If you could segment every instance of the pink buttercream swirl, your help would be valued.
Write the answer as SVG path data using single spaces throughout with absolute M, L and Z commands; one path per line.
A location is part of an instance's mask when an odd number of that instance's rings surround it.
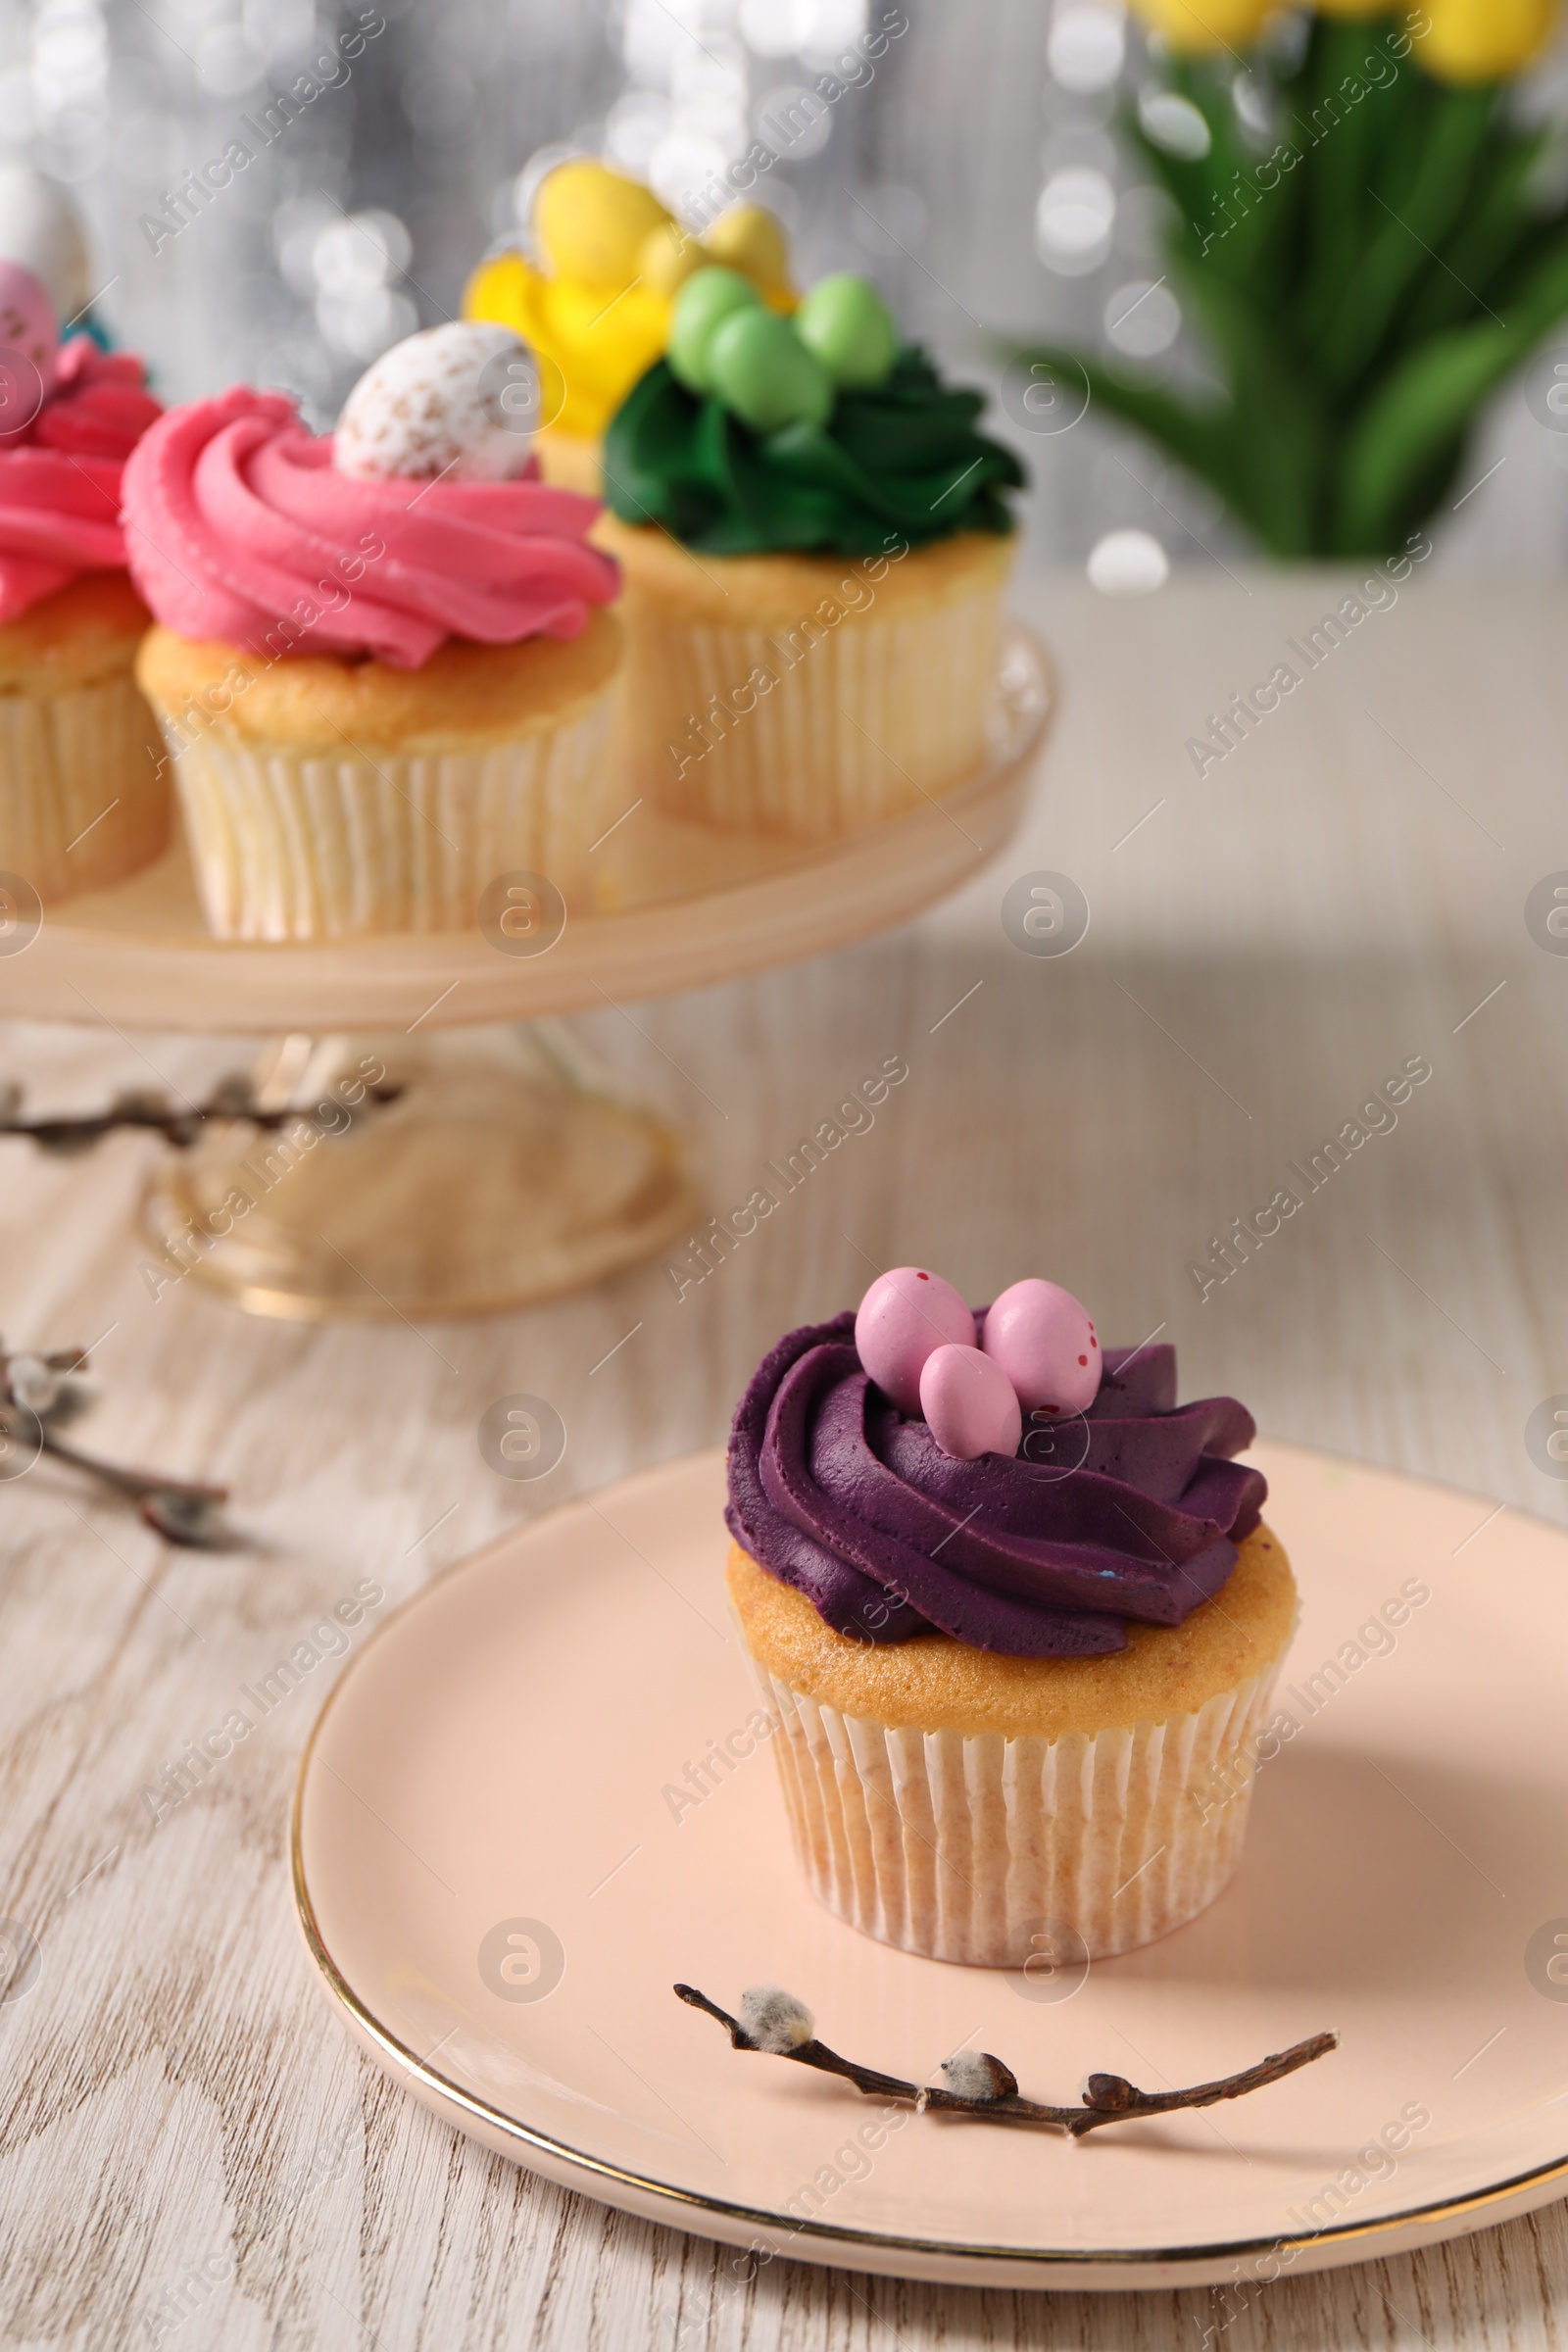
M 273 658 L 290 651 L 376 656 L 397 667 L 418 668 L 449 636 L 499 646 L 537 636 L 571 639 L 618 590 L 618 567 L 585 543 L 599 502 L 526 478 L 498 482 L 349 478 L 333 471 L 331 438 L 312 435 L 285 397 L 236 386 L 221 397 L 172 411 L 143 438 L 125 471 L 124 506 L 131 573 L 157 619 L 190 641 L 225 640 Z
M 51 391 L 24 427 L 0 441 L 0 622 L 8 621 L 87 572 L 125 568 L 125 545 L 120 519 L 122 466 L 141 435 L 163 411 L 147 391 L 141 363 L 128 354 L 105 354 L 84 334 L 69 340 L 59 353 Z
M 124 464 L 143 434 L 163 414 L 162 404 L 147 391 L 142 361 L 127 353 L 103 351 L 87 334 L 72 337 L 59 352 L 52 388 L 30 427 L 31 442 L 73 456 Z

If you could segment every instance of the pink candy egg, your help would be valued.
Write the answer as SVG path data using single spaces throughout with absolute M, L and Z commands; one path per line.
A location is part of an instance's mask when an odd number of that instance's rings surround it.
M 857 1314 L 854 1339 L 865 1372 L 906 1414 L 920 1412 L 922 1368 L 935 1349 L 954 1343 L 974 1348 L 975 1325 L 969 1306 L 950 1284 L 924 1270 L 901 1266 L 881 1276 L 867 1289 Z
M 1025 1412 L 1078 1413 L 1086 1409 L 1100 1390 L 1102 1366 L 1099 1341 L 1087 1310 L 1069 1292 L 1052 1282 L 1031 1278 L 1012 1285 L 991 1306 L 984 1325 L 983 1348 L 1011 1384 Z
M 1022 1415 L 1019 1400 L 1004 1371 L 987 1354 L 973 1346 L 952 1344 L 939 1347 L 926 1360 L 920 1376 L 920 1405 L 936 1443 L 946 1455 L 971 1461 L 988 1452 L 1010 1457 L 1017 1453 L 1022 1432 Z
M 32 422 L 54 381 L 58 336 L 54 310 L 44 286 L 32 271 L 13 261 L 0 261 L 0 441 L 20 432 Z

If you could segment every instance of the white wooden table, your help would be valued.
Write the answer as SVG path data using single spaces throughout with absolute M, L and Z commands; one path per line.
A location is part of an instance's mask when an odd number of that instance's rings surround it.
M 0 1328 L 16 1347 L 94 1342 L 99 1400 L 82 1442 L 231 1486 L 243 1547 L 218 1555 L 172 1551 L 126 1513 L 42 1467 L 0 1492 L 0 1911 L 39 1939 L 37 1983 L 0 2008 L 0 2344 L 103 2351 L 159 2341 L 188 2352 L 636 2348 L 1086 2347 L 1262 2346 L 1557 2348 L 1568 2334 L 1568 2234 L 1561 2206 L 1428 2254 L 1278 2285 L 1235 2317 L 1209 2296 L 983 2296 L 774 2264 L 747 2284 L 724 2252 L 579 2202 L 449 2134 L 352 2051 L 297 1947 L 284 1870 L 285 1806 L 302 1741 L 335 1666 L 326 1662 L 199 1789 L 155 1820 L 140 1791 L 362 1576 L 397 1599 L 534 1508 L 719 1438 L 744 1374 L 784 1326 L 854 1301 L 875 1263 L 926 1258 L 978 1298 L 1028 1269 L 1054 1273 L 1091 1302 L 1106 1335 L 1140 1338 L 1163 1320 L 1180 1349 L 1186 1395 L 1231 1389 L 1269 1431 L 1437 1476 L 1507 1504 L 1561 1517 L 1565 1491 L 1532 1466 L 1522 1433 L 1532 1407 L 1567 1387 L 1568 966 L 1525 931 L 1528 889 L 1567 861 L 1563 590 L 1422 580 L 1358 627 L 1243 746 L 1200 779 L 1184 747 L 1231 693 L 1264 677 L 1342 584 L 1213 571 L 1126 607 L 1048 583 L 1027 600 L 1061 662 L 1065 708 L 1024 837 L 962 898 L 911 928 L 805 967 L 637 1011 L 661 1053 L 609 1011 L 578 1032 L 699 1137 L 715 1202 L 730 1203 L 877 1061 L 903 1054 L 910 1078 L 731 1261 L 679 1304 L 658 1265 L 547 1310 L 460 1326 L 305 1329 L 246 1321 L 185 1283 L 153 1299 L 138 1275 L 133 1212 L 159 1147 L 126 1135 L 73 1162 L 0 1144 Z M 114 1085 L 204 1079 L 244 1059 L 220 1045 L 17 1027 L 0 1036 L 0 1071 L 25 1079 L 36 1108 L 94 1103 Z M 1201 1303 L 1186 1268 L 1410 1055 L 1434 1076 L 1241 1273 Z M 491 1400 L 525 1389 L 554 1400 L 570 1433 L 563 1468 L 539 1488 L 503 1483 L 478 1457 L 475 1425 Z M 1084 945 L 1060 960 L 1020 954 L 998 919 L 1007 882 L 1047 867 L 1072 875 L 1094 908 Z

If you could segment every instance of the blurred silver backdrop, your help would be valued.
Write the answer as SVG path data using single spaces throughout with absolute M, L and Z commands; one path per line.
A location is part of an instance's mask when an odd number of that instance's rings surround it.
M 145 352 L 165 399 L 186 398 L 239 377 L 296 391 L 313 422 L 326 424 L 361 369 L 394 339 L 456 314 L 466 273 L 490 245 L 526 236 L 531 189 L 556 155 L 593 152 L 651 181 L 673 207 L 760 138 L 779 156 L 754 191 L 784 217 L 804 279 L 836 266 L 865 269 L 949 366 L 999 386 L 992 337 L 1049 327 L 1192 377 L 1203 369 L 1158 260 L 1159 202 L 1115 134 L 1115 111 L 1140 91 L 1139 40 L 1113 0 L 0 0 L 0 164 L 28 162 L 66 184 L 91 226 L 97 310 L 116 337 Z M 1012 387 L 996 425 L 1029 460 L 1034 559 L 1079 566 L 1107 531 L 1145 529 L 1178 565 L 1247 552 L 1206 491 L 1138 440 L 1091 416 L 1065 433 L 1040 432 Z M 1552 571 L 1568 558 L 1568 436 L 1544 432 L 1513 389 L 1494 406 L 1475 470 L 1498 469 L 1440 536 L 1445 563 Z M 179 199 L 182 180 L 237 144 L 253 155 L 206 204 Z M 1561 113 L 1568 82 L 1560 53 L 1533 90 L 1531 103 Z

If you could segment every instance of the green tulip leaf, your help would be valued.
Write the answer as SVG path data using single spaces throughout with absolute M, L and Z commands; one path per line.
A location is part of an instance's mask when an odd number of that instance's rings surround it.
M 1441 113 L 1416 183 L 1404 207 L 1396 208 L 1374 194 L 1363 254 L 1347 278 L 1335 318 L 1325 334 L 1322 351 L 1323 372 L 1331 384 L 1342 389 L 1356 381 L 1383 347 L 1398 309 L 1422 280 L 1445 270 L 1437 248 L 1462 215 L 1469 200 L 1478 154 L 1487 137 L 1494 99 L 1491 91 L 1455 93 L 1454 104 Z
M 1514 302 L 1507 324 L 1490 318 L 1444 333 L 1408 356 L 1371 402 L 1345 445 L 1337 538 L 1357 548 L 1380 543 L 1424 471 L 1463 433 L 1483 402 L 1568 313 L 1568 247 L 1561 246 Z
M 1222 389 L 1194 395 L 1092 356 L 1052 351 L 1026 356 L 1087 373 L 1098 406 L 1145 435 L 1218 491 L 1264 548 L 1280 558 L 1389 554 L 1454 493 L 1480 409 L 1568 313 L 1568 200 L 1544 186 L 1541 169 L 1553 134 L 1513 121 L 1500 86 L 1452 87 L 1391 48 L 1401 21 L 1392 12 L 1367 18 L 1310 17 L 1302 50 L 1253 59 L 1254 90 L 1272 89 L 1272 125 L 1265 134 L 1241 116 L 1235 59 L 1163 61 L 1164 85 L 1200 111 L 1209 135 L 1203 156 L 1173 155 L 1129 116 L 1124 131 L 1177 212 L 1166 238 L 1165 267 Z

